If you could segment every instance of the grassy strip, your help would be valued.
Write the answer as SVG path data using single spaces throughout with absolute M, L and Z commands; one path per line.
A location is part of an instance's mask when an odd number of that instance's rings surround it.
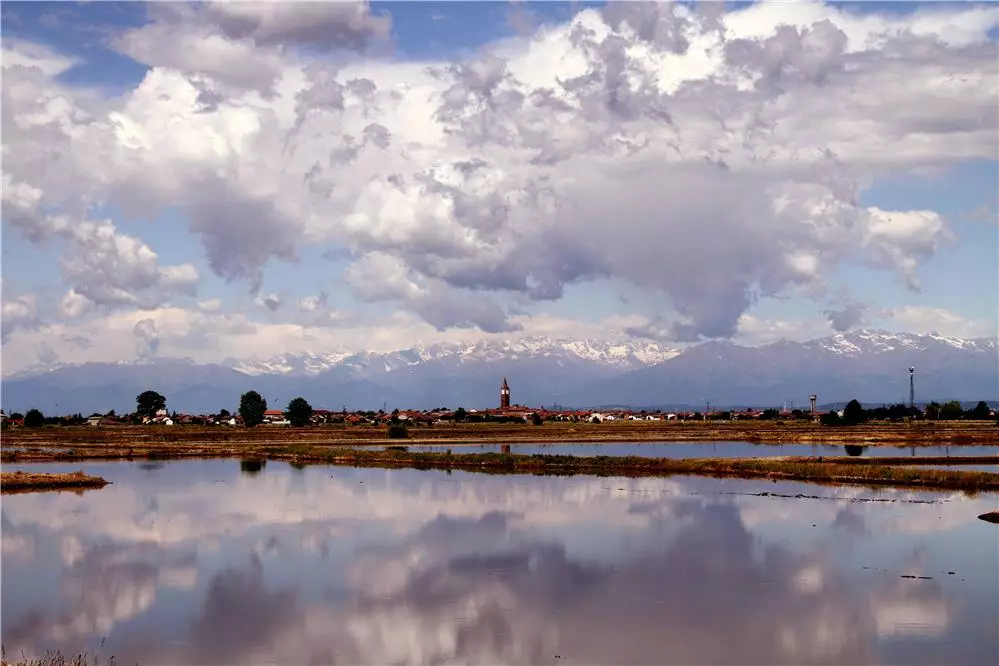
M 75 490 L 95 488 L 101 488 L 110 483 L 101 477 L 89 476 L 80 471 L 69 473 L 56 474 L 48 473 L 30 473 L 21 471 L 0 473 L 0 492 L 6 494 L 24 492 L 37 492 L 59 490 Z
M 990 422 L 926 422 L 907 424 L 871 424 L 852 427 L 825 427 L 805 422 L 743 422 L 723 423 L 701 422 L 619 422 L 601 424 L 549 422 L 539 427 L 527 424 L 454 424 L 409 427 L 410 443 L 445 444 L 584 442 L 743 441 L 766 444 L 815 443 L 900 446 L 999 444 L 999 427 Z M 3 447 L 42 447 L 49 446 L 81 448 L 168 444 L 178 446 L 198 445 L 235 446 L 305 442 L 318 445 L 372 444 L 388 442 L 386 426 L 327 425 L 302 428 L 263 426 L 257 428 L 185 426 L 140 426 L 15 428 L 4 432 Z
M 100 666 L 105 663 L 96 656 L 92 656 L 85 653 L 72 656 L 67 656 L 60 652 L 48 652 L 44 657 L 29 659 L 25 658 L 15 661 L 10 661 L 5 658 L 0 659 L 0 666 Z M 115 657 L 111 656 L 107 661 L 107 666 L 115 666 L 117 663 Z
M 409 467 L 425 469 L 460 469 L 476 471 L 565 475 L 578 474 L 653 476 L 680 474 L 812 481 L 816 482 L 966 490 L 970 491 L 999 490 L 999 473 L 922 469 L 900 466 L 830 462 L 813 459 L 726 459 L 712 458 L 677 460 L 662 458 L 611 456 L 582 457 L 565 455 L 482 453 L 477 454 L 358 450 L 354 448 L 342 448 L 317 451 L 303 451 L 303 447 L 294 447 L 283 452 L 275 451 L 269 457 L 301 464 L 313 462 L 360 466 L 387 467 Z

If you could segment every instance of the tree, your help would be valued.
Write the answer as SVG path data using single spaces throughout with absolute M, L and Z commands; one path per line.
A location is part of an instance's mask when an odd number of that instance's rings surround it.
M 760 420 L 771 420 L 779 418 L 779 413 L 777 409 L 772 408 L 764 409 L 760 416 Z
M 963 409 L 959 401 L 953 400 L 955 401 L 949 401 L 940 408 L 939 417 L 942 420 L 959 420 L 963 415 Z
M 975 408 L 970 411 L 968 415 L 970 419 L 979 420 L 988 420 L 990 417 L 990 409 L 988 405 L 985 401 L 979 401 Z
M 264 414 L 267 409 L 267 401 L 257 392 L 252 390 L 241 395 L 239 413 L 242 416 L 244 424 L 248 427 L 253 427 L 263 422 Z
M 865 421 L 866 419 L 866 415 L 862 406 L 855 398 L 849 402 L 844 409 L 843 418 L 842 416 L 843 425 L 856 425 Z
M 20 421 L 24 419 L 24 415 L 18 412 L 15 412 L 10 415 L 10 420 L 16 421 Z
M 532 415 L 532 419 L 533 425 L 537 426 L 541 426 L 543 422 L 541 415 L 536 412 Z
M 467 417 L 467 413 L 464 407 L 459 407 L 454 413 L 454 421 L 464 421 Z
M 925 410 L 925 418 L 928 420 L 935 420 L 939 419 L 941 406 L 938 402 L 933 401 L 926 405 Z
M 218 416 L 223 419 L 228 419 L 231 415 L 231 414 L 228 410 L 223 408 L 219 411 Z
M 313 408 L 303 397 L 298 397 L 290 401 L 285 412 L 285 416 L 293 427 L 301 427 L 309 423 L 313 413 Z
M 35 428 L 41 427 L 44 425 L 45 419 L 41 411 L 33 408 L 26 413 L 24 417 L 24 427 Z
M 820 424 L 826 426 L 837 426 L 843 424 L 837 412 L 831 411 L 824 414 L 820 418 Z
M 157 392 L 152 390 L 148 390 L 136 396 L 136 413 L 143 417 L 153 418 L 158 410 L 165 409 L 166 401 L 165 397 Z

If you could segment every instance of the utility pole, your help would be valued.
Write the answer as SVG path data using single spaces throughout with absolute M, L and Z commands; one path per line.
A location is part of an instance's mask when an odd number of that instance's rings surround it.
M 910 411 L 914 410 L 914 374 L 915 368 L 910 366 L 909 371 L 910 376 L 909 399 L 909 403 Z

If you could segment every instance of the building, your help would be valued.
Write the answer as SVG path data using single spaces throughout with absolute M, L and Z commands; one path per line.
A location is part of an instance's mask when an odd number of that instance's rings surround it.
M 500 409 L 508 409 L 510 406 L 510 389 L 506 378 L 504 378 L 500 389 Z

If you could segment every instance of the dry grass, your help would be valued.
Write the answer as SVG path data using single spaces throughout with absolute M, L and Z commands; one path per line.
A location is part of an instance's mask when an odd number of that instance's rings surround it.
M 999 473 L 914 468 L 899 465 L 857 464 L 849 459 L 791 458 L 769 459 L 732 459 L 710 458 L 678 460 L 672 459 L 623 456 L 601 456 L 585 457 L 566 455 L 483 453 L 476 454 L 365 450 L 354 448 L 341 448 L 307 453 L 291 453 L 293 461 L 301 464 L 309 462 L 359 466 L 388 467 L 409 467 L 427 469 L 458 469 L 496 473 L 524 473 L 558 475 L 584 474 L 626 476 L 661 476 L 681 474 L 728 477 L 798 480 L 827 483 L 965 490 L 974 492 L 999 490 Z M 287 460 L 287 454 L 276 454 L 271 457 Z
M 14 472 L 0 472 L 0 491 L 4 494 L 68 490 L 81 491 L 86 489 L 101 488 L 110 483 L 101 477 L 87 475 L 80 471 L 69 473 L 56 474 L 48 473 L 31 473 L 20 471 Z
M 102 665 L 113 666 L 117 664 L 115 657 L 111 657 L 105 661 L 97 657 L 84 653 L 71 656 L 66 656 L 59 652 L 48 652 L 41 658 L 23 658 L 12 662 L 5 657 L 0 660 L 0 666 L 104 666 Z
M 561 422 L 550 422 L 538 427 L 527 424 L 454 424 L 434 426 L 410 426 L 409 443 L 445 443 L 455 446 L 463 444 L 545 442 L 743 441 L 761 443 L 820 443 L 898 446 L 949 445 L 999 445 L 999 427 L 990 422 L 920 422 L 908 424 L 877 424 L 852 427 L 830 428 L 806 422 L 639 422 L 620 421 L 600 424 Z M 238 447 L 297 443 L 319 445 L 372 444 L 388 442 L 385 426 L 328 425 L 296 429 L 276 426 L 261 426 L 256 428 L 183 426 L 59 427 L 9 430 L 3 434 L 3 460 L 22 458 L 24 454 L 11 449 L 58 447 L 86 450 L 101 448 L 139 450 L 160 445 Z

